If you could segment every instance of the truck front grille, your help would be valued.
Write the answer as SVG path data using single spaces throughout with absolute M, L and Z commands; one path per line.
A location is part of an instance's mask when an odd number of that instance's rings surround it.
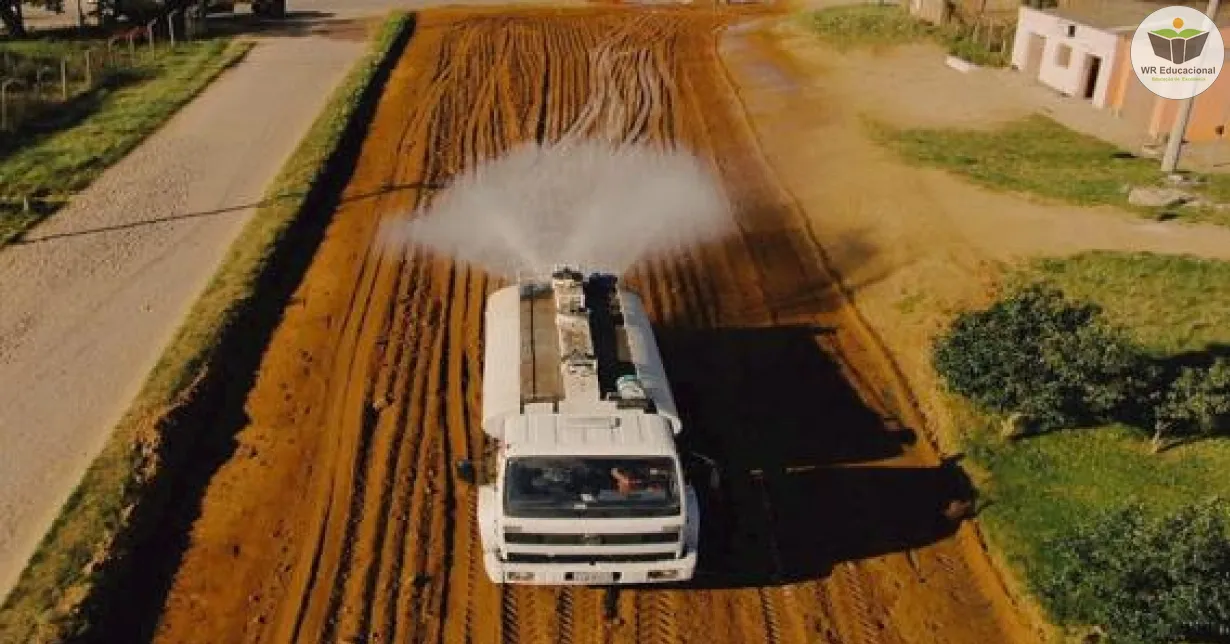
M 525 545 L 575 545 L 594 546 L 617 545 L 671 544 L 680 542 L 680 531 L 669 532 L 620 534 L 581 534 L 504 532 L 505 543 Z
M 666 561 L 676 560 L 674 553 L 605 554 L 552 555 L 529 553 L 514 553 L 506 553 L 506 561 L 510 563 L 574 563 L 578 564 L 599 563 L 628 563 Z

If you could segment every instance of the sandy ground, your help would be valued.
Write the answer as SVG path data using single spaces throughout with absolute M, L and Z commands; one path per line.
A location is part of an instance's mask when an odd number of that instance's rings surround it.
M 725 49 L 745 90 L 742 95 L 772 164 L 809 215 L 814 230 L 866 317 L 891 347 L 941 438 L 948 436 L 949 420 L 933 394 L 932 376 L 926 362 L 928 342 L 947 314 L 978 302 L 986 295 L 997 265 L 1026 257 L 1065 254 L 1094 249 L 1174 253 L 1230 260 L 1230 228 L 1147 221 L 1112 208 L 1086 208 L 1044 204 L 1019 196 L 992 192 L 941 171 L 909 167 L 866 137 L 862 119 L 866 114 L 898 126 L 985 127 L 1024 115 L 1032 108 L 997 82 L 945 68 L 938 48 L 912 45 L 880 54 L 838 54 L 789 28 L 744 39 L 727 39 Z
M 7 593 L 25 561 L 113 427 L 234 237 L 252 214 L 251 209 L 341 77 L 365 47 L 360 41 L 313 38 L 262 39 L 245 60 L 220 78 L 156 134 L 77 197 L 65 209 L 27 235 L 25 242 L 0 251 L 0 425 L 0 594 Z
M 976 643 L 1037 641 L 1000 588 L 980 551 L 963 546 L 940 511 L 960 487 L 953 472 L 901 427 L 917 426 L 917 414 L 858 319 L 844 302 L 805 231 L 802 218 L 762 156 L 717 50 L 716 29 L 730 12 L 596 9 L 582 13 L 523 12 L 486 15 L 456 10 L 427 14 L 385 91 L 347 192 L 357 196 L 388 185 L 405 187 L 372 199 L 343 201 L 262 360 L 234 453 L 210 481 L 185 551 L 163 553 L 179 563 L 157 629 L 160 642 L 574 642 L 623 644 L 662 642 Z M 390 248 L 378 242 L 380 222 L 403 218 L 459 170 L 525 139 L 552 141 L 571 129 L 614 140 L 683 142 L 713 164 L 734 202 L 739 232 L 724 241 L 638 265 L 630 279 L 660 327 L 663 352 L 688 410 L 691 444 L 718 459 L 726 476 L 727 503 L 703 525 L 704 581 L 686 588 L 626 589 L 618 600 L 619 622 L 603 622 L 600 591 L 587 588 L 496 587 L 481 572 L 472 488 L 454 480 L 451 464 L 456 458 L 482 458 L 483 438 L 477 422 L 481 372 L 481 306 L 498 279 L 420 250 Z M 605 73 L 586 55 L 602 42 L 624 63 Z

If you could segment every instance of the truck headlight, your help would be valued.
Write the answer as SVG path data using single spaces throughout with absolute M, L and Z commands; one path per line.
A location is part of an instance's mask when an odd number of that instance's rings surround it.
M 668 580 L 677 579 L 679 576 L 679 570 L 652 570 L 648 572 L 648 578 L 651 580 Z
M 506 581 L 515 582 L 528 582 L 534 580 L 534 574 L 531 572 L 525 572 L 509 571 L 505 573 Z

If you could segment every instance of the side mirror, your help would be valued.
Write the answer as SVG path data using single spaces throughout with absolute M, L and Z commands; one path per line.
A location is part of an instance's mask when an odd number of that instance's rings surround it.
M 695 480 L 707 479 L 707 485 L 711 491 L 716 491 L 720 488 L 721 482 L 720 470 L 714 460 L 701 454 L 694 452 L 690 452 L 689 476 Z
M 472 462 L 467 459 L 461 459 L 456 462 L 455 468 L 458 479 L 468 484 L 474 484 L 476 480 L 476 471 Z

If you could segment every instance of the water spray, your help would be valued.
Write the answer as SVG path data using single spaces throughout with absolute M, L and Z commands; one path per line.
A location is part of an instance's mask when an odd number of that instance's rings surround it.
M 387 243 L 415 244 L 507 277 L 549 272 L 553 265 L 569 263 L 620 275 L 639 261 L 719 238 L 733 231 L 733 212 L 718 180 L 703 162 L 684 150 L 568 139 L 552 146 L 522 145 L 505 156 L 480 164 L 456 180 L 410 220 L 388 225 L 384 232 Z

